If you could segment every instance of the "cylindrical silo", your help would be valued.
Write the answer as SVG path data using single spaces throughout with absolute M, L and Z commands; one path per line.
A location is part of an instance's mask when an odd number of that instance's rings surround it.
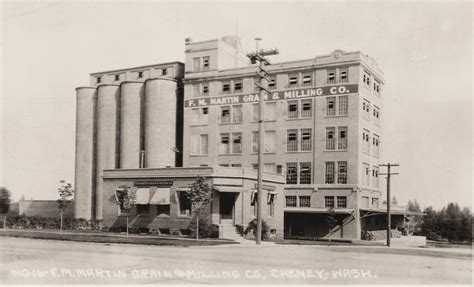
M 175 80 L 163 78 L 154 78 L 146 81 L 145 135 L 145 149 L 146 155 L 145 162 L 147 168 L 157 168 L 175 165 L 176 129 L 177 94 L 177 84 Z
M 96 88 L 90 87 L 80 87 L 76 89 L 76 131 L 75 154 L 75 189 L 74 212 L 75 218 L 84 218 L 88 220 L 92 218 L 92 210 L 93 206 L 92 202 L 94 191 L 95 182 L 94 165 L 94 122 L 95 114 L 96 92 Z
M 139 168 L 141 144 L 140 140 L 141 138 L 141 100 L 143 92 L 143 82 L 127 81 L 126 82 L 122 82 L 120 90 L 121 97 L 120 120 L 121 118 L 120 127 L 120 168 L 125 169 Z
M 96 219 L 101 220 L 103 212 L 103 185 L 102 180 L 103 170 L 108 169 L 114 169 L 118 167 L 118 157 L 119 135 L 118 131 L 119 125 L 118 114 L 119 116 L 120 91 L 118 85 L 105 84 L 98 87 L 97 106 L 97 124 L 96 171 L 96 193 L 95 197 L 96 207 Z

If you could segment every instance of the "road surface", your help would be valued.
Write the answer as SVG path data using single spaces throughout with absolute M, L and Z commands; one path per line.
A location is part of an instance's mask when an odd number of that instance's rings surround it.
M 139 284 L 147 283 L 154 284 L 304 284 L 472 284 L 471 250 L 411 249 L 390 249 L 382 247 L 274 245 L 255 246 L 227 245 L 208 247 L 173 247 L 73 242 L 20 238 L 0 237 L 0 285 L 7 284 Z

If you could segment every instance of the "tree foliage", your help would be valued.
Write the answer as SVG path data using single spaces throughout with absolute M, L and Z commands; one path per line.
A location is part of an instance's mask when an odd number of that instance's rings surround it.
M 7 213 L 8 213 L 10 204 L 10 200 L 11 194 L 9 190 L 5 187 L 0 187 L 0 214 Z
M 191 191 L 187 192 L 187 196 L 190 201 L 192 205 L 193 212 L 199 213 L 204 206 L 212 201 L 213 186 L 205 177 L 197 176 L 196 181 L 192 184 Z
M 436 240 L 446 240 L 454 242 L 463 241 L 472 241 L 472 214 L 470 208 L 464 207 L 462 210 L 457 203 L 449 203 L 447 206 L 438 211 L 435 210 L 431 207 L 427 207 L 424 211 L 425 214 L 421 228 L 421 233 L 429 239 Z
M 71 184 L 70 183 L 66 183 L 64 182 L 66 181 L 62 180 L 60 182 L 61 184 L 59 188 L 58 187 L 59 199 L 57 200 L 59 211 L 64 211 L 72 202 L 74 195 L 74 191 Z

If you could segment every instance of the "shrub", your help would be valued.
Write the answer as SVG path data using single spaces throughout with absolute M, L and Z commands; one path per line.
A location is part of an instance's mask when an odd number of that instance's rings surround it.
M 217 225 L 208 223 L 205 219 L 200 219 L 199 224 L 199 237 L 202 238 L 218 238 L 219 236 L 219 226 Z M 193 236 L 195 236 L 196 229 L 195 226 L 195 222 L 191 227 Z

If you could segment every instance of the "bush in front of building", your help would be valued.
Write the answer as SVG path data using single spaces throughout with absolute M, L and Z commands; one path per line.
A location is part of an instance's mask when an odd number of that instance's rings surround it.
M 214 224 L 209 223 L 206 219 L 200 219 L 199 222 L 199 238 L 219 238 L 219 226 Z M 195 223 L 192 223 L 194 224 L 190 227 L 192 231 L 191 233 L 192 237 L 195 237 L 196 228 L 195 227 Z
M 25 229 L 48 230 L 59 230 L 61 225 L 59 218 L 50 217 L 32 216 L 16 215 L 18 216 L 7 216 L 6 224 L 8 228 L 17 229 Z M 83 219 L 72 219 L 68 218 L 64 220 L 63 225 L 63 229 L 68 230 L 98 231 L 102 229 L 102 225 L 100 221 L 89 220 Z
M 255 238 L 257 234 L 257 219 L 252 219 L 254 220 L 250 221 L 247 227 L 244 232 L 245 236 L 249 235 L 249 234 L 253 235 L 253 238 Z M 269 237 L 270 228 L 268 224 L 263 220 L 262 221 L 262 240 L 267 240 Z

